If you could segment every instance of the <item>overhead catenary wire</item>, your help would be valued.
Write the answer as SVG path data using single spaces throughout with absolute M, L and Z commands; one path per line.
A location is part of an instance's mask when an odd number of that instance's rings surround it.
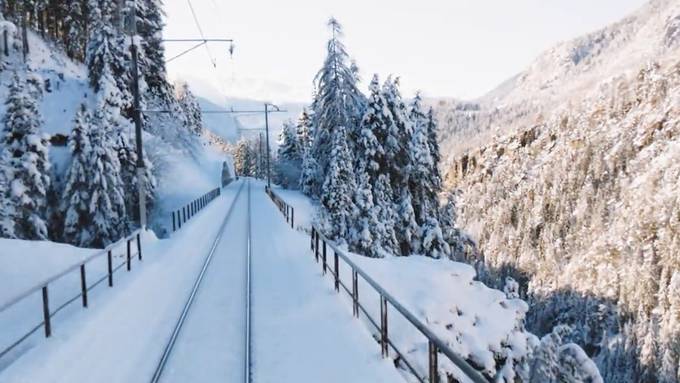
M 192 16 L 201 37 L 201 38 L 205 40 L 205 35 L 199 21 L 196 13 L 192 4 L 191 0 L 187 0 Z M 209 58 L 214 67 L 216 68 L 216 61 L 213 56 L 208 45 L 206 43 L 206 50 Z

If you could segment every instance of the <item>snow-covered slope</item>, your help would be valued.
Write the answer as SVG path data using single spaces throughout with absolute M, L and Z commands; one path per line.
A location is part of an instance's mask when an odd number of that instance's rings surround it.
M 0 56 L 0 118 L 5 112 L 4 101 L 7 97 L 9 85 L 15 72 L 26 73 L 37 92 L 41 93 L 38 100 L 43 123 L 40 130 L 52 139 L 49 154 L 51 164 L 52 182 L 58 189 L 70 164 L 70 153 L 66 145 L 68 136 L 71 132 L 77 108 L 83 103 L 92 108 L 94 101 L 94 94 L 88 84 L 87 69 L 83 64 L 75 62 L 66 57 L 61 50 L 29 30 L 29 52 L 25 63 L 21 53 L 19 40 L 15 35 L 9 57 Z M 161 231 L 167 223 L 170 211 L 219 185 L 222 162 L 228 158 L 221 148 L 211 144 L 209 140 L 185 134 L 180 138 L 170 132 L 185 132 L 182 122 L 168 115 L 149 115 L 143 138 L 145 152 L 153 162 L 154 172 L 158 182 L 157 193 L 157 202 L 150 214 L 155 228 Z M 131 135 L 135 132 L 132 122 L 122 119 L 123 130 Z
M 467 261 L 479 265 L 487 282 L 500 287 L 508 274 L 519 280 L 531 307 L 527 319 L 528 328 L 540 335 L 561 323 L 570 325 L 574 331 L 566 337 L 582 346 L 597 361 L 606 382 L 677 381 L 679 361 L 677 351 L 680 341 L 680 275 L 678 271 L 680 160 L 680 98 L 680 0 L 653 0 L 634 15 L 605 29 L 561 45 L 541 56 L 531 68 L 478 102 L 457 105 L 455 111 L 439 109 L 458 130 L 448 130 L 449 163 L 444 166 L 447 187 L 460 191 L 458 225 L 477 242 Z
M 491 135 L 510 132 L 521 126 L 526 126 L 542 121 L 556 107 L 578 102 L 580 98 L 592 91 L 603 80 L 641 69 L 648 60 L 654 60 L 664 67 L 677 56 L 680 46 L 680 0 L 652 0 L 633 14 L 612 25 L 579 38 L 559 44 L 538 57 L 528 69 L 510 79 L 482 98 L 469 102 L 462 102 L 454 100 L 430 100 L 435 105 L 441 125 L 445 151 L 457 154 L 486 140 Z

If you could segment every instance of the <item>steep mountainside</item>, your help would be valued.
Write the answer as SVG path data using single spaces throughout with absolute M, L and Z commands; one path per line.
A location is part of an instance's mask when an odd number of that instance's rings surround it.
M 558 45 L 539 56 L 528 69 L 510 79 L 482 98 L 469 102 L 453 100 L 433 100 L 438 119 L 441 124 L 443 147 L 447 153 L 456 154 L 477 146 L 497 134 L 505 134 L 523 126 L 529 126 L 548 117 L 555 107 L 571 103 L 577 103 L 604 79 L 638 69 L 651 59 L 663 63 L 677 55 L 680 45 L 680 0 L 652 0 L 638 11 L 621 21 L 585 36 Z
M 533 67 L 478 103 L 458 104 L 447 122 L 458 124 L 447 139 L 466 141 L 467 149 L 454 152 L 446 169 L 446 187 L 458 190 L 459 225 L 475 242 L 467 253 L 468 261 L 476 264 L 484 281 L 501 286 L 508 275 L 520 281 L 522 295 L 531 303 L 527 326 L 537 334 L 544 334 L 560 323 L 573 328 L 569 338 L 579 344 L 596 360 L 606 382 L 680 382 L 680 70 L 679 39 L 680 1 L 652 1 L 636 14 L 606 29 L 561 45 L 539 58 Z

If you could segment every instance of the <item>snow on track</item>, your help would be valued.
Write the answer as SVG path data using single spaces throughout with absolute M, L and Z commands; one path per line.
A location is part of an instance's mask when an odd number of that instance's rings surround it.
M 354 320 L 344 301 L 321 276 L 308 249 L 308 236 L 290 229 L 266 194 L 263 183 L 252 181 L 251 193 L 244 192 L 235 200 L 242 181 L 229 186 L 211 208 L 204 210 L 171 238 L 146 245 L 144 262 L 135 273 L 126 274 L 113 289 L 106 289 L 91 297 L 91 307 L 58 322 L 54 336 L 41 342 L 0 373 L 0 383 L 57 382 L 149 382 L 165 347 L 232 202 L 234 206 L 196 296 L 160 380 L 164 382 L 276 382 L 281 383 L 328 382 L 376 383 L 404 381 L 389 359 L 382 359 L 374 339 L 361 323 Z M 251 252 L 251 327 L 247 328 L 247 261 L 249 248 Z M 252 332 L 251 358 L 248 364 L 247 337 Z M 249 225 L 252 236 L 248 242 Z
M 160 382 L 210 382 L 214 381 L 245 382 L 244 369 L 246 334 L 246 285 L 248 244 L 249 196 L 249 187 L 245 186 L 245 192 L 238 196 L 211 261 L 206 271 L 193 303 L 161 377 Z
M 252 262 L 252 314 L 253 382 L 270 382 L 289 383 L 308 382 L 343 383 L 347 382 L 358 383 L 399 382 L 404 380 L 389 360 L 380 358 L 380 350 L 372 336 L 359 321 L 354 319 L 344 300 L 340 298 L 329 283 L 323 278 L 309 251 L 309 237 L 290 228 L 266 194 L 262 183 L 252 183 L 252 239 L 253 243 Z
M 90 296 L 90 308 L 79 311 L 68 317 L 55 317 L 53 338 L 43 340 L 0 373 L 0 383 L 62 382 L 67 383 L 92 382 L 147 382 L 151 376 L 193 283 L 214 238 L 240 186 L 240 182 L 236 182 L 225 189 L 221 197 L 200 213 L 170 239 L 144 244 L 145 258 L 138 270 L 119 276 L 113 289 L 103 289 Z

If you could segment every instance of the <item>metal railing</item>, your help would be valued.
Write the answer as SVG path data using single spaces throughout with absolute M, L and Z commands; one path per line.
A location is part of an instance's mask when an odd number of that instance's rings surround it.
M 265 190 L 272 200 L 283 214 L 286 222 L 290 224 L 291 228 L 294 228 L 294 221 L 295 215 L 294 208 L 288 204 L 271 190 L 271 189 L 265 186 Z
M 475 383 L 489 383 L 489 380 L 469 364 L 465 359 L 458 355 L 440 338 L 401 304 L 369 275 L 351 260 L 344 250 L 338 248 L 334 241 L 330 240 L 321 233 L 316 226 L 312 225 L 310 248 L 313 252 L 317 263 L 321 262 L 323 275 L 330 274 L 333 278 L 336 292 L 340 292 L 341 287 L 351 298 L 353 309 L 353 314 L 357 319 L 363 314 L 368 321 L 378 332 L 377 337 L 380 344 L 383 357 L 388 357 L 390 348 L 399 356 L 399 360 L 405 367 L 419 382 L 437 383 L 441 382 L 439 371 L 439 354 L 443 355 L 449 360 L 471 381 Z M 428 340 L 428 371 L 427 376 L 417 371 L 412 362 L 408 360 L 407 355 L 400 351 L 389 336 L 388 317 L 388 309 L 390 305 Z M 380 316 L 379 321 L 372 317 L 365 306 L 360 302 L 359 291 L 359 282 L 360 278 L 370 286 L 379 295 L 380 307 Z M 292 207 L 270 190 L 266 190 L 272 200 L 282 212 L 293 211 Z M 352 279 L 351 286 L 347 286 L 340 277 L 340 259 L 350 268 Z M 328 247 L 333 251 L 333 268 L 328 264 Z
M 182 226 L 184 224 L 216 198 L 220 196 L 221 192 L 221 188 L 218 187 L 210 191 L 190 202 L 178 209 L 171 212 L 172 220 L 172 228 L 173 232 L 179 230 Z
M 44 280 L 0 305 L 0 315 L 32 295 L 40 291 L 42 300 L 42 321 L 32 327 L 24 334 L 0 352 L 1 359 L 43 327 L 45 336 L 49 338 L 52 334 L 52 318 L 66 307 L 80 298 L 84 308 L 88 308 L 88 292 L 107 279 L 109 287 L 113 287 L 113 274 L 125 265 L 127 271 L 131 271 L 132 258 L 137 258 L 140 262 L 142 258 L 141 238 L 140 237 L 141 232 L 140 228 L 130 235 L 84 259 L 80 262 Z M 55 309 L 51 311 L 49 299 L 49 286 L 58 280 L 79 269 L 80 279 L 80 292 L 62 303 Z M 88 286 L 86 265 L 94 260 L 107 256 L 107 273 Z M 114 267 L 114 253 L 122 244 L 126 244 L 123 262 Z M 132 247 L 134 241 L 135 242 L 136 253 Z

